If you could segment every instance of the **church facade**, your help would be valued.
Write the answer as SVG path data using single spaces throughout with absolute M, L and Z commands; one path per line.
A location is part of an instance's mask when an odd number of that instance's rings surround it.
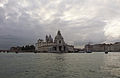
M 62 36 L 60 31 L 58 31 L 57 34 L 54 39 L 53 39 L 50 34 L 49 37 L 47 34 L 46 37 L 45 41 L 41 39 L 38 40 L 36 44 L 36 51 L 41 52 L 53 52 L 58 53 L 56 52 L 60 53 L 69 52 L 74 52 L 74 46 L 66 44 L 64 40 L 63 36 Z

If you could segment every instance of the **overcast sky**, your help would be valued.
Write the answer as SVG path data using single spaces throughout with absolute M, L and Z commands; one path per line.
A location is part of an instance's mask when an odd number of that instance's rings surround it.
M 39 38 L 44 39 L 45 35 L 47 34 L 51 34 L 53 38 L 58 30 L 61 30 L 61 32 L 67 44 L 74 44 L 77 46 L 83 45 L 87 43 L 87 42 L 96 43 L 113 42 L 120 41 L 120 0 L 0 0 L 0 49 L 7 49 L 12 46 L 22 45 L 29 44 L 35 44 L 35 43 Z

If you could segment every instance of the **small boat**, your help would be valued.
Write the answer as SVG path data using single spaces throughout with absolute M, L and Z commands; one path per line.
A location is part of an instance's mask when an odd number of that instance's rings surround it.
M 87 46 L 86 53 L 92 53 L 92 52 Z
M 79 53 L 85 53 L 85 51 L 79 51 Z
M 34 53 L 37 53 L 37 51 L 34 51 Z
M 108 51 L 106 51 L 105 54 L 108 54 Z
M 93 52 L 89 50 L 87 51 L 85 52 L 87 53 L 91 53 Z
M 92 53 L 91 48 L 90 50 L 90 45 L 89 43 L 86 47 L 86 53 Z
M 18 51 L 14 52 L 17 53 L 18 53 Z

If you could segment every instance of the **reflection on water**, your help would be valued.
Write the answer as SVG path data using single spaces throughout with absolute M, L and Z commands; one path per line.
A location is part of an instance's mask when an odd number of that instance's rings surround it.
M 120 77 L 120 53 L 109 53 L 109 54 L 104 56 L 104 64 L 103 68 L 102 68 L 105 73 L 106 71 L 106 74 L 111 74 L 107 77 L 116 77 L 116 78 Z
M 89 53 L 91 54 L 83 53 L 65 53 L 61 54 L 51 53 L 42 53 L 38 54 L 30 53 L 25 54 L 25 53 L 16 54 L 12 53 L 4 54 L 6 53 L 1 53 L 0 56 L 0 78 L 37 78 L 119 78 L 120 76 L 120 53 L 110 53 L 106 54 L 102 53 Z

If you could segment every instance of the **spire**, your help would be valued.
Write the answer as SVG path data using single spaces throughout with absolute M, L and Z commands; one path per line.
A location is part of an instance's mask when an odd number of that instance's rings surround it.
M 51 35 L 49 35 L 49 40 L 51 37 Z
M 48 38 L 48 35 L 46 35 L 46 38 Z
M 52 39 L 51 35 L 49 35 L 49 42 L 53 42 L 53 37 Z
M 46 42 L 50 41 L 49 40 L 48 35 L 46 35 Z
M 58 29 L 57 35 L 61 35 L 60 29 L 59 31 Z

